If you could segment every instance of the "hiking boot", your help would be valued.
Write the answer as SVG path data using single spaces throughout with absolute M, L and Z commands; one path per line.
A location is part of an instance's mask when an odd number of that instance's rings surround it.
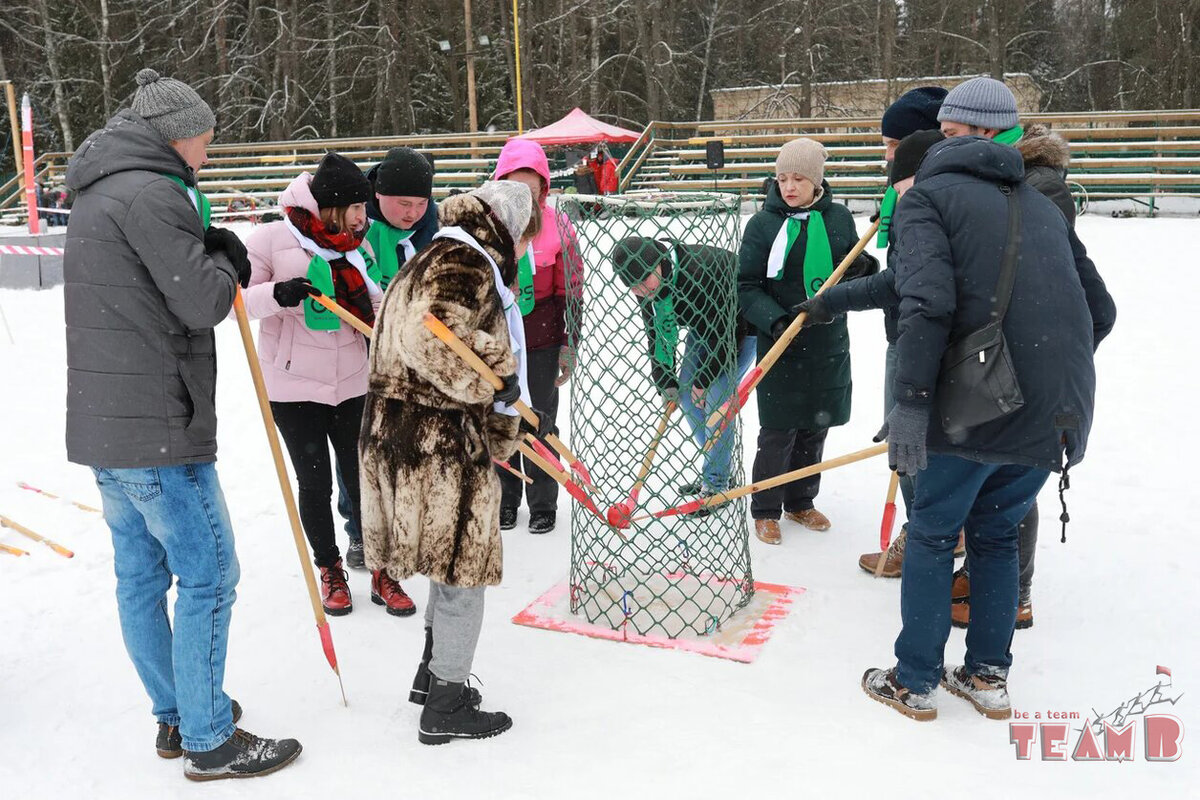
M 342 559 L 338 560 L 332 567 L 320 567 L 320 587 L 322 604 L 326 613 L 333 616 L 340 616 L 348 614 L 352 611 L 353 607 L 351 594 L 347 583 L 348 575 L 342 567 Z
M 346 553 L 345 560 L 346 566 L 352 569 L 361 570 L 365 569 L 365 559 L 364 546 L 361 539 L 357 540 L 351 539 Z
M 953 626 L 959 628 L 969 628 L 970 616 L 970 605 L 969 601 L 954 602 L 951 607 L 951 621 Z M 1014 629 L 1027 629 L 1033 627 L 1032 604 L 1026 603 L 1018 606 Z
M 777 545 L 781 544 L 781 531 L 777 520 L 761 519 L 754 520 L 755 528 L 755 534 L 758 539 L 763 542 L 770 545 Z
M 432 676 L 428 666 L 432 658 L 433 640 L 432 628 L 425 627 L 425 644 L 423 654 L 415 675 L 409 697 L 410 702 L 421 706 L 426 703 Z M 479 691 L 467 683 L 466 688 L 467 695 L 466 703 L 474 707 L 478 707 L 482 701 Z
M 862 677 L 861 685 L 865 693 L 874 700 L 892 707 L 900 713 L 917 721 L 928 721 L 936 719 L 937 713 L 935 690 L 925 694 L 918 694 L 907 689 L 899 684 L 895 676 L 895 669 L 872 668 L 867 670 Z
M 260 737 L 238 728 L 227 741 L 213 750 L 196 752 L 190 751 L 185 752 L 184 773 L 189 780 L 204 781 L 232 778 L 246 778 L 262 776 L 277 771 L 295 760 L 303 748 L 296 739 L 283 739 L 277 740 Z
M 512 726 L 512 719 L 504 712 L 483 712 L 469 703 L 466 684 L 462 683 L 451 683 L 432 676 L 426 702 L 420 718 L 418 739 L 422 744 L 434 745 L 446 743 L 453 739 L 479 739 L 492 737 L 502 733 Z
M 907 535 L 907 527 L 902 527 L 900 532 L 891 542 L 886 553 L 875 552 L 863 554 L 858 561 L 860 568 L 874 576 L 880 557 L 886 557 L 885 564 L 878 576 L 888 578 L 900 578 L 902 571 L 902 567 Z
M 978 712 L 990 719 L 1002 720 L 1010 718 L 1012 713 L 1005 677 L 987 674 L 969 674 L 965 666 L 960 666 L 956 668 L 944 670 L 940 684 L 951 693 L 968 700 Z
M 703 489 L 701 482 L 697 481 L 683 484 L 677 487 L 678 494 L 682 497 L 689 497 L 700 494 Z
M 373 603 L 385 606 L 389 615 L 405 617 L 413 615 L 416 610 L 415 603 L 405 592 L 399 583 L 390 577 L 386 570 L 372 570 L 371 597 Z
M 172 759 L 180 757 L 184 754 L 181 735 L 178 726 L 159 723 L 156 741 L 156 750 L 159 757 L 166 759 Z M 242 717 L 242 708 L 236 700 L 231 700 L 232 720 L 235 725 Z
M 831 524 L 828 518 L 821 512 L 813 508 L 795 512 L 785 512 L 784 517 L 789 520 L 800 524 L 806 528 L 813 531 L 826 531 L 830 529 Z
M 529 533 L 534 534 L 545 534 L 553 531 L 556 525 L 556 513 L 553 511 L 531 512 L 528 528 Z
M 970 594 L 970 586 L 969 575 L 964 568 L 954 571 L 952 586 L 951 597 L 952 603 L 962 603 L 969 602 Z
M 965 530 L 960 530 L 959 537 L 953 553 L 954 557 L 962 557 L 966 555 L 965 538 Z
M 500 518 L 499 527 L 501 531 L 513 530 L 517 524 L 518 508 L 502 507 L 500 511 Z

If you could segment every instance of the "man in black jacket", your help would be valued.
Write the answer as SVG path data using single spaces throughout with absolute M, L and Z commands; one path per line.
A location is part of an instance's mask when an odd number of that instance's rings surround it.
M 1006 718 L 1011 714 L 1006 685 L 1017 606 L 1017 529 L 1051 471 L 1065 470 L 1083 458 L 1091 423 L 1096 378 L 1092 359 L 1098 320 L 1105 331 L 1112 326 L 1112 302 L 1094 268 L 1073 253 L 1066 218 L 1043 196 L 1025 183 L 1022 159 L 1014 149 L 970 135 L 934 145 L 924 157 L 913 185 L 898 204 L 894 264 L 899 305 L 898 364 L 893 388 L 898 402 L 880 434 L 888 439 L 890 463 L 901 473 L 918 473 L 902 582 L 902 630 L 895 644 L 896 667 L 866 671 L 862 687 L 872 697 L 916 719 L 935 719 L 937 684 L 965 698 L 987 717 Z M 993 421 L 947 434 L 943 424 L 955 411 L 940 400 L 936 388 L 947 346 L 990 321 L 1008 234 L 1009 194 L 1014 194 L 1021 213 L 1014 287 L 1002 328 L 1025 405 Z M 949 634 L 954 545 L 964 525 L 973 572 L 975 624 L 968 629 L 965 666 L 943 670 L 943 649 Z
M 151 701 L 159 724 L 156 750 L 164 759 L 185 756 L 184 775 L 195 780 L 250 776 L 274 771 L 293 761 L 301 749 L 297 741 L 262 739 L 235 727 L 241 708 L 224 693 L 223 683 L 229 624 L 239 572 L 231 525 L 216 471 L 215 326 L 229 314 L 238 286 L 248 284 L 251 267 L 237 235 L 208 225 L 209 203 L 196 186 L 195 171 L 204 165 L 216 118 L 191 87 L 143 68 L 131 109 L 120 111 L 103 128 L 91 134 L 70 159 L 66 182 L 78 194 L 69 221 L 64 262 L 68 384 L 66 441 L 69 460 L 93 469 L 113 541 L 119 615 L 125 646 Z M 174 578 L 177 590 L 173 621 L 168 618 L 166 596 Z

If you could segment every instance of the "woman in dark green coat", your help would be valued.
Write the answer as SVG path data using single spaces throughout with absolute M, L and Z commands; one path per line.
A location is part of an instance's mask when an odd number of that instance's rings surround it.
M 762 358 L 795 317 L 794 307 L 815 293 L 859 239 L 849 209 L 833 202 L 830 189 L 823 179 L 826 150 L 811 139 L 796 139 L 782 146 L 776 162 L 776 180 L 769 185 L 764 208 L 751 218 L 744 232 L 740 254 L 739 301 L 744 318 L 758 331 L 758 357 Z M 844 317 L 831 324 L 803 329 L 760 384 L 757 390 L 760 429 L 752 479 L 757 481 L 819 462 L 828 428 L 844 424 L 849 418 L 851 395 L 849 336 Z M 754 494 L 751 509 L 758 539 L 770 544 L 780 544 L 779 518 L 782 510 L 787 518 L 813 530 L 828 530 L 831 522 L 813 506 L 820 484 L 820 475 Z M 878 261 L 864 253 L 847 272 L 848 279 L 878 271 Z

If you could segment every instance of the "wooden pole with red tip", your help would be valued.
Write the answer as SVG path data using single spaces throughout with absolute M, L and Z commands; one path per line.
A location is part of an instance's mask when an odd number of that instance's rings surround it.
M 37 542 L 45 545 L 59 555 L 66 558 L 74 558 L 74 553 L 61 545 L 46 538 L 4 516 L 0 515 L 0 526 L 12 529 L 25 536 Z
M 527 444 L 521 442 L 518 446 L 518 451 L 533 464 L 542 470 L 565 489 L 569 495 L 597 517 L 608 524 L 623 539 L 627 538 L 623 533 L 605 519 L 592 499 L 570 476 L 556 464 L 557 460 L 552 461 L 545 457 L 546 453 L 540 454 Z M 531 438 L 533 444 L 536 440 Z
M 0 543 L 0 552 L 6 553 L 17 557 L 24 556 L 29 556 L 30 554 L 26 551 L 16 547 Z
M 612 526 L 618 529 L 628 527 L 641 490 L 649 474 L 657 453 L 658 448 L 667 430 L 670 418 L 677 406 L 675 402 L 668 402 L 661 417 L 653 439 L 642 464 L 635 482 L 628 496 L 622 501 L 610 507 L 607 512 L 606 521 Z
M 884 569 L 897 511 L 895 500 L 899 484 L 899 473 L 892 469 L 881 523 L 880 538 L 880 548 L 881 552 L 874 573 L 874 577 L 880 577 Z
M 329 664 L 337 676 L 344 705 L 348 705 L 329 626 L 320 598 L 312 563 L 308 551 L 299 516 L 298 510 L 288 477 L 282 451 L 265 386 L 240 288 L 236 288 L 234 305 L 235 313 L 253 381 L 277 476 L 309 595 L 323 651 Z

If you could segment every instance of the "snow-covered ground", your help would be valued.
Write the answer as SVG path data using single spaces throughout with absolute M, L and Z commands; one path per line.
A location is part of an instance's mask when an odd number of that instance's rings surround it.
M 416 741 L 417 708 L 405 700 L 422 641 L 420 617 L 394 619 L 369 602 L 367 574 L 351 574 L 357 610 L 332 624 L 350 705 L 343 709 L 335 679 L 322 658 L 236 329 L 230 322 L 219 328 L 220 473 L 237 533 L 242 572 L 230 646 L 226 688 L 245 706 L 244 726 L 258 734 L 299 737 L 306 748 L 296 766 L 261 780 L 198 786 L 183 780 L 180 762 L 153 755 L 154 721 L 119 636 L 108 530 L 99 518 L 16 487 L 20 480 L 86 503 L 99 504 L 89 471 L 66 462 L 63 442 L 65 371 L 61 290 L 0 293 L 15 344 L 0 329 L 0 414 L 6 430 L 0 468 L 0 512 L 77 551 L 70 562 L 2 528 L 0 541 L 32 551 L 32 558 L 0 558 L 0 798 L 329 797 L 412 797 L 597 798 L 775 796 L 856 797 L 1196 797 L 1200 740 L 1185 737 L 1181 760 L 1148 764 L 1139 724 L 1133 763 L 1063 764 L 1016 760 L 1007 724 L 988 720 L 943 691 L 936 723 L 915 723 L 865 698 L 858 683 L 865 667 L 889 664 L 898 626 L 898 581 L 873 580 L 856 566 L 857 556 L 876 545 L 887 468 L 879 458 L 828 474 L 818 504 L 834 521 L 833 531 L 818 535 L 785 523 L 781 548 L 750 540 L 756 580 L 807 587 L 756 662 L 750 665 L 515 626 L 509 619 L 568 573 L 568 498 L 564 497 L 557 532 L 536 538 L 520 528 L 506 535 L 505 584 L 488 593 L 487 618 L 475 665 L 488 708 L 507 710 L 516 722 L 509 734 L 484 742 L 425 748 Z M 1198 352 L 1194 337 L 1198 220 L 1110 219 L 1084 216 L 1078 226 L 1119 305 L 1117 330 L 1098 352 L 1098 410 L 1087 459 L 1072 476 L 1068 544 L 1059 544 L 1054 486 L 1045 489 L 1034 596 L 1035 627 L 1016 633 L 1010 694 L 1021 712 L 1052 712 L 1105 713 L 1156 683 L 1155 666 L 1171 668 L 1177 705 L 1156 709 L 1196 726 L 1200 659 L 1196 473 Z M 852 318 L 855 393 L 852 423 L 831 433 L 826 453 L 833 455 L 866 446 L 880 423 L 884 342 L 878 314 Z M 961 661 L 964 633 L 955 630 L 946 649 L 949 663 Z M 425 581 L 416 577 L 405 584 L 423 608 Z M 746 411 L 746 442 L 755 441 L 754 404 Z

